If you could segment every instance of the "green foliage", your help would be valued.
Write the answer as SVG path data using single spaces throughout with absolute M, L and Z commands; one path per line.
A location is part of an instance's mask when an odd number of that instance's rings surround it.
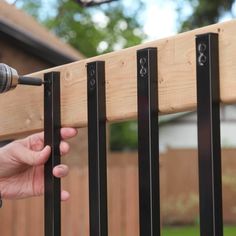
M 36 18 L 38 14 L 38 10 L 40 7 L 42 3 L 42 0 L 36 0 L 32 1 L 30 0 L 26 0 L 22 1 L 16 0 L 14 4 L 18 7 L 30 13 L 30 15 L 34 16 Z
M 204 26 L 209 25 L 215 23 L 217 23 L 222 16 L 226 13 L 228 13 L 232 11 L 232 6 L 235 1 L 236 0 L 210 0 L 212 1 L 206 0 L 183 0 L 178 2 L 178 9 L 180 21 L 181 22 L 179 31 L 185 31 Z M 188 3 L 192 9 L 193 13 L 185 19 L 182 18 L 183 14 L 183 4 L 186 4 L 184 3 Z
M 89 57 L 132 46 L 141 43 L 146 36 L 141 30 L 141 26 L 136 17 L 142 7 L 142 4 L 140 0 L 135 2 L 135 8 L 131 11 L 127 12 L 120 1 L 95 7 L 87 8 L 83 8 L 73 0 L 56 0 L 51 10 L 52 14 L 47 13 L 43 7 L 43 3 L 42 0 L 26 0 L 24 1 L 18 1 L 18 5 L 19 5 L 43 23 L 57 35 L 77 49 L 86 56 Z
M 112 124 L 110 128 L 110 149 L 113 151 L 128 150 L 132 150 L 137 149 L 137 122 L 135 121 L 127 121 L 129 122 L 124 122 L 120 123 Z
M 83 8 L 81 7 L 73 1 L 62 1 L 59 5 L 57 17 L 49 19 L 45 22 L 48 27 L 54 30 L 56 34 L 65 39 L 69 43 L 85 55 L 89 57 L 102 53 L 106 53 L 112 51 L 117 47 L 122 48 L 131 46 L 140 43 L 144 37 L 144 34 L 136 35 L 135 33 L 140 27 L 134 16 L 124 16 L 123 6 L 119 4 L 112 4 L 108 7 L 96 7 L 96 9 Z M 100 21 L 95 19 L 100 17 Z

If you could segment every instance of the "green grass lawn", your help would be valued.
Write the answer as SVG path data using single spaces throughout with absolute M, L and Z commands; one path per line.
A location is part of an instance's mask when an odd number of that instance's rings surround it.
M 187 227 L 163 227 L 162 230 L 162 236 L 199 236 L 200 234 L 200 232 L 199 227 L 189 226 Z M 224 229 L 224 236 L 236 236 L 236 226 L 225 226 Z

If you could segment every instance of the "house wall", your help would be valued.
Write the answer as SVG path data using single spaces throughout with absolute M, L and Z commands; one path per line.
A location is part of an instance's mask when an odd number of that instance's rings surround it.
M 26 74 L 45 69 L 49 68 L 53 65 L 47 63 L 40 59 L 24 51 L 19 47 L 17 45 L 10 41 L 3 38 L 0 38 L 0 63 L 4 63 L 9 65 L 17 70 L 19 74 Z
M 170 119 L 170 120 L 160 126 L 159 136 L 160 148 L 160 152 L 165 152 L 166 149 L 171 148 L 176 149 L 197 148 L 197 115 L 195 111 L 190 113 L 184 113 L 184 115 L 177 118 L 172 119 L 169 118 L 172 116 L 166 116 L 168 117 L 163 119 Z M 229 148 L 236 148 L 236 105 L 225 105 L 221 107 L 221 141 L 222 147 Z

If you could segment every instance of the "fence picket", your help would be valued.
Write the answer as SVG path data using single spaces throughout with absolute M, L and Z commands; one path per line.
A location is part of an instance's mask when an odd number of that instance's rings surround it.
M 220 101 L 219 97 L 219 63 L 218 40 L 218 35 L 213 33 L 209 33 L 196 36 L 196 52 L 197 74 L 197 106 L 198 128 L 198 151 L 199 173 L 199 186 L 200 208 L 200 228 L 201 236 L 223 236 L 222 204 L 222 191 L 221 168 L 221 157 L 220 134 L 220 118 L 219 105 Z
M 138 110 L 138 148 L 139 182 L 140 226 L 140 236 L 160 236 L 160 205 L 159 176 L 159 148 L 158 135 L 159 137 L 158 128 L 158 110 L 157 103 L 158 105 L 157 86 L 157 48 L 147 48 L 137 51 L 137 66 Z

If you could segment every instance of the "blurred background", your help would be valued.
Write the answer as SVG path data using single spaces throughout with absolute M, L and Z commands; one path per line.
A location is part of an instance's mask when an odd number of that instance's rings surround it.
M 92 0 L 0 0 L 0 60 L 15 68 L 22 74 L 26 74 L 36 71 L 133 46 L 141 43 L 166 37 L 207 25 L 233 19 L 236 15 L 236 1 L 232 0 L 168 0 L 164 1 L 158 0 Z M 161 116 L 159 120 L 160 128 L 161 219 L 163 236 L 199 236 L 197 140 L 196 112 L 186 112 L 173 115 Z M 137 124 L 134 120 L 126 122 L 108 124 L 107 129 L 108 141 L 108 194 L 109 216 L 109 236 L 139 236 L 138 195 L 137 149 Z M 87 129 L 80 129 L 78 136 L 71 141 L 71 154 L 63 161 L 71 167 L 70 175 L 63 181 L 63 187 L 71 192 L 71 201 L 62 204 L 62 235 L 68 236 L 77 235 L 88 236 L 88 193 L 87 150 Z M 221 106 L 221 117 L 223 181 L 224 226 L 225 236 L 236 236 L 236 230 L 236 129 L 236 106 Z M 43 235 L 43 205 L 42 198 L 35 198 L 30 200 L 12 201 L 6 202 L 0 213 L 0 231 L 7 236 L 31 236 Z

